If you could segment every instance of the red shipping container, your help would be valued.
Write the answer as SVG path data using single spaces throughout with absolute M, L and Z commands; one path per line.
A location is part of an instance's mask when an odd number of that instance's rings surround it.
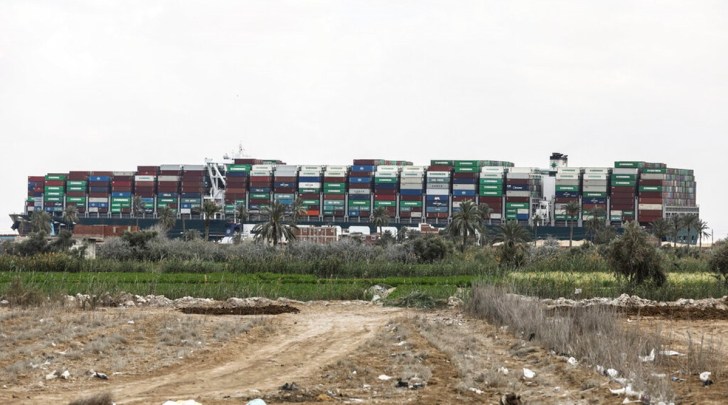
M 452 177 L 454 178 L 463 179 L 463 178 L 468 179 L 472 179 L 477 180 L 479 177 L 479 173 L 453 173 Z
M 396 201 L 396 195 L 376 194 L 375 193 L 374 200 L 377 201 Z
M 403 201 L 422 201 L 423 196 L 407 195 L 400 195 L 400 200 Z
M 344 194 L 324 194 L 324 200 L 335 201 L 345 200 L 346 195 Z
M 427 169 L 428 172 L 433 171 L 445 171 L 449 172 L 452 171 L 452 167 L 451 166 L 443 165 L 432 165 L 427 168 Z
M 45 186 L 55 186 L 53 187 L 61 186 L 65 186 L 65 181 L 61 180 L 46 180 L 45 182 Z
M 320 210 L 306 210 L 306 215 L 309 216 L 319 216 L 320 212 Z
M 293 176 L 275 176 L 274 179 L 275 182 L 297 182 L 297 177 Z

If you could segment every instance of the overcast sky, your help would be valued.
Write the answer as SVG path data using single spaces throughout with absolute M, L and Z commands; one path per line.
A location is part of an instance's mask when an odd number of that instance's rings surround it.
M 22 211 L 28 176 L 73 170 L 134 170 L 136 166 L 175 163 L 201 164 L 205 158 L 219 159 L 242 143 L 250 156 L 281 159 L 292 164 L 346 164 L 357 158 L 405 159 L 424 165 L 431 159 L 488 159 L 513 161 L 517 166 L 547 166 L 550 152 L 568 153 L 571 166 L 611 166 L 615 160 L 661 161 L 672 167 L 696 169 L 701 216 L 714 228 L 716 239 L 728 235 L 728 111 L 728 4 L 724 1 L 324 1 L 63 1 L 1 0 L 0 5 L 0 133 L 3 141 L 0 158 L 0 233 L 10 233 L 8 213 Z

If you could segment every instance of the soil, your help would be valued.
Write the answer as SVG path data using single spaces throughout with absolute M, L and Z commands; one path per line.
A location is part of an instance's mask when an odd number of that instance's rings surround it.
M 422 310 L 385 307 L 371 303 L 338 301 L 286 304 L 288 310 L 272 315 L 238 315 L 184 314 L 173 308 L 104 308 L 93 311 L 71 310 L 19 310 L 0 307 L 0 404 L 64 404 L 77 399 L 108 392 L 118 404 L 161 404 L 167 400 L 193 399 L 203 404 L 244 404 L 253 398 L 263 398 L 269 404 L 291 403 L 316 404 L 323 402 L 392 404 L 408 403 L 427 404 L 496 403 L 506 393 L 520 395 L 525 404 L 619 404 L 625 399 L 611 394 L 607 388 L 616 388 L 608 378 L 596 373 L 591 365 L 569 365 L 564 358 L 531 344 L 526 337 L 514 336 L 483 321 L 470 318 L 458 309 Z M 728 321 L 676 321 L 653 317 L 625 323 L 635 326 L 672 329 L 676 350 L 687 350 L 687 332 L 726 336 Z M 680 403 L 724 403 L 728 385 L 716 371 L 713 385 L 705 388 L 695 375 L 688 375 L 685 382 L 675 383 Z M 69 370 L 72 377 L 45 379 L 49 372 Z M 107 381 L 91 376 L 89 369 L 109 375 Z M 523 367 L 537 372 L 533 379 L 523 378 Z M 493 370 L 508 368 L 508 376 Z

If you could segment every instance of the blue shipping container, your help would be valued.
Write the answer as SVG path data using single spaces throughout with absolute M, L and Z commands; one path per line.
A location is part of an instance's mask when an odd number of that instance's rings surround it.
M 127 197 L 131 197 L 132 192 L 113 192 L 111 193 L 112 197 L 118 197 L 122 198 Z
M 517 184 L 507 184 L 506 186 L 506 190 L 515 191 L 529 191 L 529 185 Z
M 445 201 L 445 202 L 449 201 L 449 196 L 431 195 L 427 195 L 426 197 L 426 201 L 430 202 L 431 201 Z
M 351 168 L 351 172 L 373 172 L 376 170 L 376 166 L 370 165 L 360 165 L 356 166 L 352 166 Z
M 110 182 L 111 180 L 112 179 L 108 176 L 92 176 L 88 177 L 88 179 L 89 182 Z
M 349 177 L 349 183 L 354 183 L 358 184 L 371 183 L 372 181 L 372 177 Z
M 472 197 L 476 196 L 476 191 L 474 190 L 455 190 L 451 193 L 455 196 L 472 196 Z

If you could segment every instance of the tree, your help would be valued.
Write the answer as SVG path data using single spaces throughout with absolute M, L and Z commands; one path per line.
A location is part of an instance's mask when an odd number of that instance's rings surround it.
M 703 250 L 702 249 L 702 238 L 705 237 L 710 237 L 711 234 L 707 232 L 710 228 L 708 226 L 707 222 L 699 219 L 696 224 L 695 228 L 697 232 L 699 240 L 699 249 Z
M 74 224 L 78 222 L 78 209 L 76 205 L 67 205 L 63 211 L 62 220 L 68 229 L 72 231 Z
M 382 227 L 388 225 L 389 221 L 389 215 L 385 207 L 376 207 L 372 213 L 371 218 L 371 222 L 378 228 L 378 232 L 381 236 L 382 232 Z
M 672 215 L 668 220 L 669 228 L 669 232 L 672 237 L 673 241 L 673 248 L 675 248 L 679 233 L 682 229 L 684 225 L 683 217 L 678 215 Z
M 728 286 L 728 242 L 724 241 L 716 244 L 708 261 L 708 268 L 714 273 L 714 277 L 721 281 L 726 286 Z
M 493 213 L 493 209 L 486 203 L 482 203 L 478 205 L 478 209 L 482 218 L 483 222 L 487 221 L 490 226 L 491 222 L 491 214 Z
M 669 222 L 661 218 L 654 221 L 650 224 L 650 231 L 657 240 L 657 247 L 661 246 L 662 239 L 668 236 L 670 232 L 670 226 Z
M 139 217 L 145 214 L 146 205 L 140 195 L 135 195 L 132 202 L 132 212 L 136 219 L 136 224 L 138 228 L 139 225 Z
M 464 252 L 470 237 L 476 235 L 476 232 L 483 232 L 483 228 L 481 224 L 482 220 L 482 216 L 478 208 L 473 201 L 463 201 L 460 206 L 460 210 L 453 215 L 451 223 L 447 226 L 447 233 L 454 238 L 461 238 L 461 252 Z
M 239 220 L 241 224 L 246 221 L 248 220 L 250 214 L 249 213 L 245 204 L 241 203 L 240 203 L 236 205 L 236 210 L 235 214 L 236 216 Z
M 255 235 L 256 240 L 264 240 L 276 246 L 283 240 L 295 240 L 295 235 L 291 229 L 297 229 L 296 224 L 286 224 L 285 221 L 286 206 L 279 202 L 275 202 L 270 206 L 263 207 L 263 215 L 268 218 L 266 222 L 260 223 L 255 226 L 252 231 Z
M 640 285 L 648 280 L 659 286 L 665 283 L 666 278 L 657 248 L 648 241 L 646 232 L 642 230 L 638 223 L 634 221 L 627 224 L 623 234 L 608 245 L 606 251 L 606 257 L 615 275 L 625 278 L 631 284 Z
M 211 220 L 217 213 L 221 211 L 221 207 L 218 204 L 211 200 L 205 200 L 203 203 L 202 210 L 204 217 L 205 241 L 209 240 L 209 229 Z
M 693 230 L 696 230 L 697 234 L 697 229 L 699 225 L 700 220 L 698 214 L 687 214 L 682 218 L 683 222 L 683 226 L 686 230 L 688 234 L 688 244 L 689 246 Z M 700 235 L 696 235 L 696 237 L 700 237 Z
M 36 233 L 41 231 L 47 234 L 51 233 L 51 216 L 47 212 L 43 211 L 34 211 L 30 219 L 32 232 Z
M 530 240 L 529 232 L 516 221 L 512 220 L 500 225 L 498 232 L 493 239 L 495 243 L 501 243 L 500 249 L 501 255 L 501 263 L 507 265 L 513 265 L 518 266 L 522 264 L 525 259 L 522 246 Z
M 571 201 L 565 205 L 564 209 L 566 213 L 570 229 L 569 244 L 570 249 L 572 246 L 573 236 L 574 218 L 579 216 L 580 208 L 578 201 Z
M 416 238 L 413 243 L 413 250 L 419 261 L 429 263 L 442 260 L 451 252 L 452 246 L 441 237 L 437 236 L 427 236 Z
M 410 229 L 405 226 L 401 226 L 403 227 L 400 227 L 398 231 L 397 230 L 396 241 L 397 243 L 401 243 L 407 240 L 410 231 L 408 230 Z
M 53 251 L 58 252 L 65 252 L 69 250 L 73 246 L 75 242 L 72 238 L 72 232 L 68 230 L 61 230 L 55 240 L 50 244 L 49 248 Z
M 296 198 L 296 199 L 291 207 L 292 223 L 297 224 L 301 217 L 306 216 L 307 212 L 305 205 L 304 206 L 303 201 L 300 197 Z
M 606 223 L 606 211 L 602 208 L 597 208 L 592 211 L 591 216 L 584 224 L 592 243 L 596 243 L 597 238 L 600 233 L 606 228 L 605 221 Z
M 158 222 L 159 226 L 165 231 L 163 232 L 169 232 L 174 226 L 176 222 L 176 211 L 168 207 L 162 207 L 157 210 Z

